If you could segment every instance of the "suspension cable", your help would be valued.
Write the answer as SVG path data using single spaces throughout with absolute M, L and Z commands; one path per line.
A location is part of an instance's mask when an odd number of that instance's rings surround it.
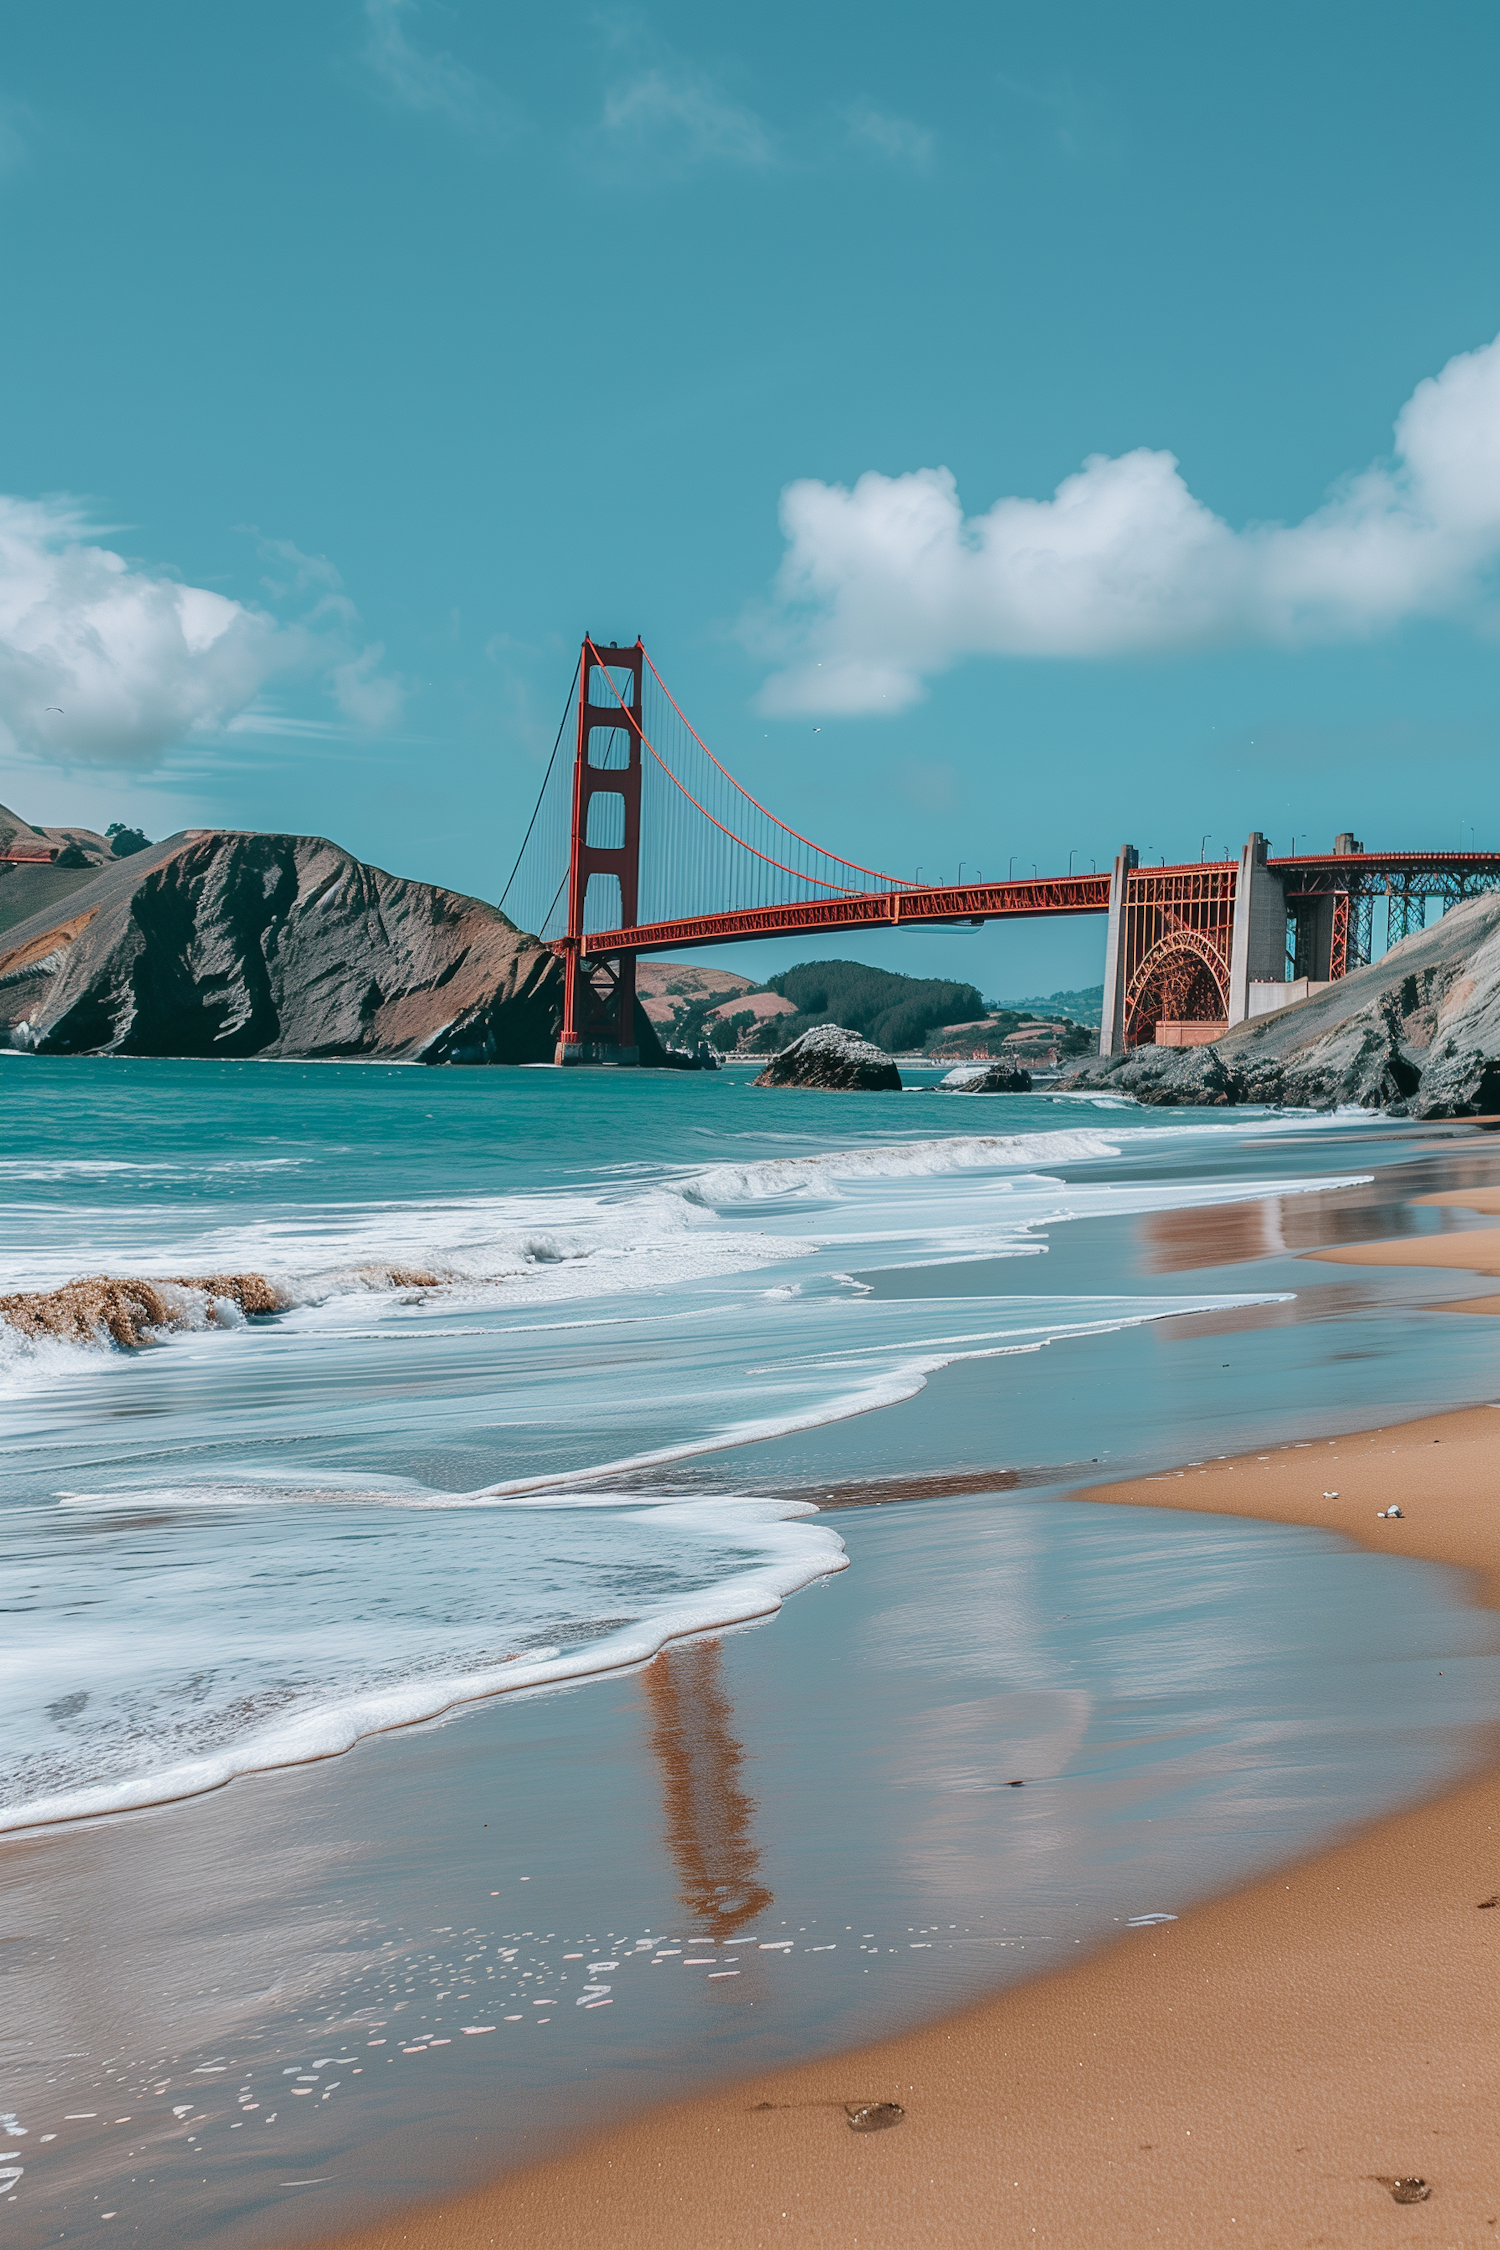
M 641 742 L 667 777 L 688 801 L 718 830 L 754 857 L 788 875 L 795 881 L 828 891 L 833 891 L 844 897 L 852 897 L 860 895 L 855 887 L 839 885 L 830 879 L 808 874 L 773 858 L 770 854 L 763 852 L 716 818 L 692 793 L 666 763 L 645 733 L 638 714 L 632 713 L 609 674 L 608 668 L 590 641 L 587 646 L 594 658 L 597 668 L 603 673 L 613 695 L 628 719 L 632 720 Z M 773 815 L 766 813 L 746 791 L 740 789 L 741 795 L 776 826 L 815 852 L 839 865 L 868 875 L 875 871 L 856 867 L 855 863 L 847 862 L 838 855 L 827 852 L 789 829 Z M 732 783 L 733 779 L 710 753 L 708 754 L 715 765 Z M 895 878 L 880 876 L 879 880 L 893 883 L 900 887 Z M 653 675 L 658 677 L 652 665 Z M 650 663 L 649 655 L 645 660 Z
M 565 703 L 564 712 L 528 827 L 509 878 L 497 905 L 502 909 L 518 872 L 543 802 L 556 758 L 572 707 L 573 690 L 577 685 L 582 658 L 575 667 Z
M 571 870 L 570 866 L 565 871 L 546 913 L 542 918 L 537 936 L 545 941 L 546 928 L 567 884 Z
M 841 855 L 830 852 L 791 828 L 757 801 L 717 758 L 687 720 L 642 644 L 643 656 L 659 686 L 689 734 L 718 770 L 751 805 L 778 828 L 821 856 L 847 868 L 898 888 L 905 888 L 903 880 L 849 861 Z

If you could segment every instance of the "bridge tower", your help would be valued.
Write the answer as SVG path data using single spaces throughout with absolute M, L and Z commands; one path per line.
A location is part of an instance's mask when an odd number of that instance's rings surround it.
M 637 926 L 640 853 L 642 646 L 596 645 L 586 635 L 581 651 L 564 963 L 564 1019 L 555 1057 L 558 1064 L 632 1066 L 640 1060 L 635 1031 L 635 953 L 589 954 L 585 929 L 591 881 L 600 879 L 604 898 L 596 894 L 594 928 L 622 930 Z

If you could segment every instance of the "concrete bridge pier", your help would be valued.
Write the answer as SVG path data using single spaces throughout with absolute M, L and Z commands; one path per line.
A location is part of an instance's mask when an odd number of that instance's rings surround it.
M 1284 879 L 1267 866 L 1268 845 L 1262 833 L 1252 830 L 1241 856 L 1237 877 L 1232 936 L 1227 1021 L 1231 1027 L 1247 1020 L 1251 1013 L 1251 984 L 1260 983 L 1282 985 L 1286 976 L 1286 901 Z
M 1126 903 L 1129 874 L 1140 864 L 1136 848 L 1126 844 L 1115 860 L 1110 884 L 1100 1043 L 1101 1057 L 1124 1052 L 1125 999 L 1128 976 L 1126 961 L 1127 933 Z

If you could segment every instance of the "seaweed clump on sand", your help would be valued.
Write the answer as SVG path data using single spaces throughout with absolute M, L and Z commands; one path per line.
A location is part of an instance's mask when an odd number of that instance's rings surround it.
M 222 1305 L 231 1302 L 242 1316 L 268 1315 L 283 1310 L 288 1302 L 280 1290 L 258 1272 L 150 1279 L 102 1275 L 80 1278 L 51 1291 L 19 1292 L 0 1297 L 0 1318 L 28 1337 L 101 1344 L 108 1339 L 122 1348 L 138 1349 L 152 1342 L 158 1333 L 220 1322 Z

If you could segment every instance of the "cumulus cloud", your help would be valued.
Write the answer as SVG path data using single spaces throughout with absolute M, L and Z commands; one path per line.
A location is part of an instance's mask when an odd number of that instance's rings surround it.
M 655 60 L 621 78 L 606 91 L 599 123 L 580 144 L 594 167 L 643 177 L 677 177 L 701 167 L 767 171 L 785 161 L 779 137 L 755 111 L 734 100 L 708 71 L 655 40 Z M 618 54 L 640 46 L 641 27 L 623 18 L 610 30 L 609 45 Z
M 850 147 L 888 162 L 920 170 L 928 166 L 934 153 L 935 137 L 931 131 L 907 119 L 882 112 L 865 100 L 849 105 L 843 115 Z
M 319 598 L 307 616 L 288 622 L 215 592 L 136 567 L 106 545 L 76 503 L 0 498 L 0 752 L 65 762 L 151 769 L 176 743 L 252 726 L 255 701 L 271 683 L 296 677 L 321 679 L 349 721 L 368 729 L 388 723 L 399 707 L 401 684 L 379 676 L 380 647 L 358 649 L 348 631 L 352 610 L 320 557 Z
M 331 670 L 330 681 L 339 708 L 361 731 L 378 732 L 393 724 L 400 715 L 407 691 L 400 680 L 379 670 L 384 656 L 384 644 L 377 642 Z
M 945 468 L 862 476 L 851 489 L 803 479 L 784 490 L 780 517 L 788 543 L 771 616 L 746 629 L 782 664 L 761 693 L 768 712 L 894 712 L 920 699 L 928 679 L 969 655 L 1100 658 L 1249 644 L 1294 645 L 1369 637 L 1414 617 L 1461 614 L 1480 605 L 1500 550 L 1500 338 L 1423 380 L 1398 415 L 1393 456 L 1347 479 L 1303 522 L 1233 528 L 1190 493 L 1173 454 L 1140 449 L 1116 458 L 1094 455 L 1046 501 L 1007 496 L 978 518 L 965 518 L 954 478 Z
M 417 13 L 417 0 L 365 0 L 366 35 L 362 61 L 387 99 L 398 106 L 470 129 L 488 129 L 498 121 L 499 105 L 493 87 L 481 76 L 443 51 L 427 51 L 415 45 L 404 27 Z

